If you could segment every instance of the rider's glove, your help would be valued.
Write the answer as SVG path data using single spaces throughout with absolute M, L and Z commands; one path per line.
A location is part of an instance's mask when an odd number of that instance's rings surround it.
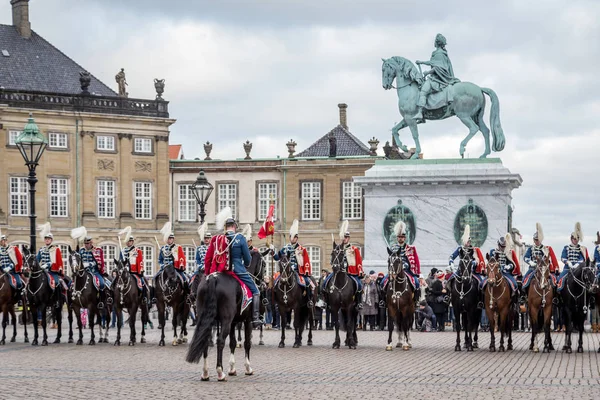
M 8 267 L 6 267 L 2 270 L 6 273 L 8 273 L 11 269 Z

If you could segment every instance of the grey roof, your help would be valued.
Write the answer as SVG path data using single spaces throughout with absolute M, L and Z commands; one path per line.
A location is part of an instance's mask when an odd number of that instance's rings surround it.
M 341 125 L 339 125 L 319 139 L 306 149 L 295 156 L 298 157 L 325 157 L 329 156 L 330 145 L 329 144 L 329 136 L 332 132 L 336 140 L 337 149 L 336 154 L 338 156 L 366 156 L 371 155 L 368 147 Z
M 47 41 L 33 31 L 30 39 L 26 39 L 20 36 L 15 26 L 0 24 L 0 87 L 13 90 L 69 94 L 79 94 L 81 90 L 79 79 L 79 71 L 87 71 Z M 115 92 L 92 75 L 88 92 L 103 96 L 119 96 Z M 2 55 L 3 50 L 7 51 L 9 56 Z

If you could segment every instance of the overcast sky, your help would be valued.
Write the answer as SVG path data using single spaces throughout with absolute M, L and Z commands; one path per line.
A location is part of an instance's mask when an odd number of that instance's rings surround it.
M 204 157 L 202 144 L 208 140 L 214 143 L 212 158 L 243 158 L 243 141 L 253 141 L 252 157 L 287 156 L 285 144 L 292 137 L 301 151 L 338 124 L 338 103 L 347 102 L 349 129 L 365 143 L 374 136 L 383 144 L 390 139 L 392 126 L 401 119 L 397 109 L 395 92 L 381 89 L 381 57 L 402 56 L 412 60 L 429 58 L 436 33 L 443 33 L 449 41 L 447 47 L 457 78 L 494 89 L 500 100 L 500 118 L 508 141 L 504 152 L 495 153 L 512 172 L 521 174 L 524 186 L 514 191 L 514 222 L 529 243 L 537 221 L 542 222 L 548 242 L 560 252 L 577 220 L 582 221 L 585 245 L 592 248 L 596 230 L 600 229 L 600 80 L 597 73 L 600 62 L 600 2 L 569 0 L 494 1 L 464 0 L 447 2 L 413 1 L 271 0 L 267 1 L 111 0 L 30 0 L 30 17 L 32 28 L 116 91 L 114 76 L 122 66 L 126 71 L 130 97 L 154 98 L 153 78 L 166 79 L 164 98 L 170 101 L 170 113 L 177 121 L 172 128 L 170 144 L 183 143 L 186 158 Z M 458 157 L 459 143 L 468 131 L 457 118 L 419 126 L 425 158 Z M 468 157 L 477 157 L 483 152 L 483 138 L 478 134 L 467 148 Z M 10 0 L 0 0 L 0 23 L 11 24 Z M 402 140 L 412 147 L 410 132 L 402 131 Z M 489 122 L 489 100 L 485 118 Z

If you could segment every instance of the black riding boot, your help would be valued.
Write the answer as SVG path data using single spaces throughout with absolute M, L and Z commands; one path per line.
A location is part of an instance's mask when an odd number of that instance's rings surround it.
M 526 304 L 527 300 L 527 295 L 525 287 L 524 289 L 521 283 L 518 287 L 518 290 L 520 295 L 519 300 L 519 304 L 522 305 Z
M 106 294 L 105 290 L 101 290 L 99 293 L 99 303 L 97 304 L 97 308 L 100 309 L 100 310 L 105 308 L 106 298 Z
M 311 279 L 307 277 L 306 280 L 307 281 L 306 286 L 306 291 L 308 299 L 307 304 L 307 305 L 309 308 L 313 308 L 314 306 L 312 288 L 312 284 L 311 286 L 312 281 Z
M 478 298 L 477 309 L 482 310 L 484 309 L 484 291 L 482 290 L 481 289 L 478 293 Z
M 253 319 L 252 323 L 254 327 L 255 328 L 256 328 L 260 327 L 263 323 L 263 322 L 260 317 L 260 293 L 256 294 L 254 294 L 252 299 L 253 313 Z
M 362 290 L 356 293 L 354 298 L 355 302 L 355 306 L 358 311 L 362 310 L 363 309 L 362 298 Z

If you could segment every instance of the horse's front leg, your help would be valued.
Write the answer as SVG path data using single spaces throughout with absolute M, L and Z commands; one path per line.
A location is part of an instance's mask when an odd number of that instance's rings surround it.
M 335 331 L 335 338 L 334 342 L 332 346 L 333 349 L 339 349 L 340 347 L 339 325 L 339 318 L 338 316 L 339 310 L 335 309 L 332 309 L 331 312 L 332 323 L 333 323 Z
M 280 308 L 280 321 L 281 337 L 280 342 L 278 346 L 280 348 L 284 348 L 285 346 L 285 334 L 286 326 L 287 320 L 286 322 L 287 316 L 287 310 Z
M 44 304 L 44 306 L 42 310 L 42 327 L 43 333 L 42 342 L 41 346 L 46 346 L 48 345 L 47 336 L 47 329 L 46 331 L 47 323 L 47 308 Z
M 392 343 L 392 339 L 394 327 L 394 320 L 391 316 L 390 309 L 388 306 L 388 339 L 386 347 L 386 351 L 392 351 L 393 347 L 391 343 Z
M 122 307 L 120 304 L 117 308 L 115 301 L 115 309 L 112 311 L 116 313 L 117 325 L 117 335 L 116 339 L 114 343 L 114 346 L 120 346 L 121 344 L 121 327 L 123 323 L 122 318 Z M 130 319 L 130 328 L 131 326 L 131 317 Z
M 578 344 L 577 353 L 583 353 L 583 338 L 584 326 L 585 316 L 579 321 L 578 326 L 579 335 Z
M 299 348 L 301 345 L 301 333 L 303 328 L 303 324 L 301 312 L 299 305 L 294 311 L 294 321 L 295 341 L 293 347 L 294 348 Z
M 23 320 L 24 336 L 24 343 L 29 343 L 27 324 L 28 319 L 27 304 L 25 297 L 23 297 L 23 307 L 22 316 Z
M 94 326 L 96 322 L 96 319 L 100 317 L 100 316 L 99 312 L 92 312 L 92 307 L 88 308 L 88 319 L 90 331 L 91 338 L 89 344 L 90 345 L 94 345 L 96 344 L 95 339 Z
M 6 303 L 1 311 L 2 313 L 2 337 L 0 341 L 0 345 L 5 345 L 6 335 L 5 333 L 6 327 L 8 323 L 8 312 L 7 307 Z
M 308 314 L 309 324 L 309 329 L 307 343 L 308 346 L 312 346 L 313 345 L 312 338 L 312 331 L 314 318 L 312 318 L 313 316 L 311 311 L 311 307 L 307 310 Z
M 61 342 L 62 332 L 62 309 L 63 305 L 61 301 L 59 301 L 59 304 L 55 307 L 54 311 L 57 323 L 57 335 L 54 344 L 57 344 Z
M 230 331 L 230 352 L 229 367 L 228 376 L 237 376 L 235 357 L 235 352 L 237 345 L 237 341 L 235 333 L 236 326 L 240 335 L 242 334 L 240 332 L 241 330 L 239 322 L 238 324 L 232 324 Z
M 39 332 L 38 311 L 38 307 L 35 305 L 30 305 L 30 310 L 32 315 L 32 319 L 34 330 L 34 337 L 32 342 L 31 343 L 32 346 L 36 346 L 39 344 L 38 340 L 39 336 Z
M 173 335 L 174 333 L 172 344 L 173 346 L 177 346 L 179 344 L 178 340 L 177 329 L 177 321 L 179 313 L 179 306 L 175 307 L 172 307 L 172 319 Z
M 10 342 L 14 343 L 15 341 L 16 343 L 17 329 L 17 319 L 14 307 L 11 310 L 11 320 L 13 327 L 13 335 L 11 338 Z
M 405 152 L 408 152 L 408 148 L 401 142 L 399 135 L 399 130 L 400 130 L 408 126 L 404 118 L 401 121 L 392 128 L 392 134 L 394 142 L 397 146 L 400 149 Z
M 458 312 L 459 313 L 455 313 L 456 318 L 455 321 L 455 325 L 457 337 L 456 340 L 455 351 L 461 351 L 461 335 L 460 337 L 461 329 L 461 317 L 462 313 Z M 425 324 L 427 320 L 423 319 L 423 324 Z M 466 331 L 465 333 L 465 342 L 466 340 Z M 469 327 L 465 327 L 465 332 L 466 330 Z
M 414 123 L 409 124 L 409 128 L 411 131 L 413 138 L 415 142 L 415 152 L 411 157 L 411 159 L 418 159 L 421 152 L 421 147 L 419 137 L 418 128 L 416 122 L 412 122 Z

